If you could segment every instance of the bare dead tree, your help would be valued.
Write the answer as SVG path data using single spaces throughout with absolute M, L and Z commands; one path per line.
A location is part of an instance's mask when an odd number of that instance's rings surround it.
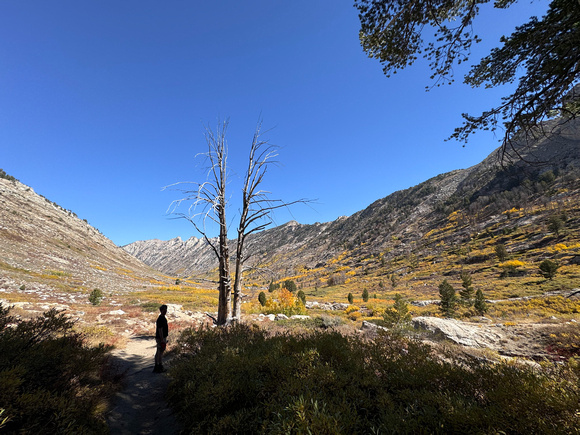
M 233 320 L 239 320 L 241 316 L 241 303 L 245 263 L 250 257 L 247 252 L 246 240 L 249 235 L 263 230 L 273 223 L 272 214 L 274 210 L 294 204 L 309 202 L 303 199 L 290 202 L 269 199 L 270 192 L 260 189 L 269 166 L 276 163 L 278 147 L 261 138 L 262 123 L 260 119 L 255 130 L 248 158 L 248 166 L 243 180 L 242 195 L 242 203 L 237 231 L 236 252 L 234 275 L 233 311 L 231 301 L 231 286 L 226 214 L 227 205 L 226 188 L 229 176 L 227 161 L 228 152 L 225 138 L 228 121 L 221 123 L 215 135 L 208 126 L 206 130 L 206 141 L 209 149 L 205 155 L 209 162 L 208 181 L 196 184 L 196 190 L 181 190 L 187 196 L 172 203 L 172 212 L 178 216 L 190 221 L 212 249 L 219 261 L 219 296 L 217 324 L 224 325 Z M 208 236 L 205 223 L 208 219 L 220 227 L 219 244 L 218 247 Z M 176 208 L 184 201 L 192 201 L 188 213 L 175 213 Z M 202 208 L 200 212 L 195 212 L 198 207 Z
M 205 139 L 209 150 L 203 154 L 209 162 L 208 175 L 208 181 L 201 183 L 192 183 L 197 186 L 194 190 L 179 189 L 185 194 L 184 198 L 172 202 L 170 209 L 179 217 L 187 219 L 202 236 L 214 252 L 218 260 L 219 282 L 218 286 L 219 294 L 217 325 L 227 324 L 231 318 L 231 286 L 226 213 L 227 208 L 226 187 L 228 178 L 226 133 L 229 121 L 227 120 L 219 124 L 215 133 L 210 128 L 206 127 Z M 205 226 L 208 220 L 218 225 L 219 229 L 219 240 L 218 245 L 209 237 Z M 187 213 L 177 213 L 176 209 L 182 203 L 187 201 L 192 202 Z M 201 221 L 201 226 L 197 223 Z
M 248 158 L 248 166 L 245 174 L 242 192 L 242 207 L 237 231 L 238 235 L 236 249 L 236 258 L 233 301 L 233 319 L 239 320 L 241 315 L 241 293 L 243 282 L 244 265 L 248 257 L 245 251 L 245 242 L 249 235 L 263 230 L 272 224 L 272 212 L 276 209 L 307 201 L 303 199 L 287 203 L 281 200 L 273 200 L 269 198 L 270 192 L 261 189 L 262 183 L 270 165 L 278 163 L 275 159 L 278 155 L 278 147 L 261 138 L 261 131 L 262 123 L 260 119 L 255 130 Z

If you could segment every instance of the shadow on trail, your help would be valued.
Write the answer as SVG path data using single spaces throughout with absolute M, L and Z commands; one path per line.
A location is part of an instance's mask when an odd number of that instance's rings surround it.
M 154 336 L 139 336 L 130 338 L 125 348 L 114 350 L 111 357 L 112 366 L 122 375 L 122 389 L 113 396 L 111 409 L 107 415 L 107 419 L 111 434 L 134 435 L 177 434 L 180 430 L 164 398 L 169 382 L 169 377 L 165 374 L 158 374 L 152 373 L 156 348 Z

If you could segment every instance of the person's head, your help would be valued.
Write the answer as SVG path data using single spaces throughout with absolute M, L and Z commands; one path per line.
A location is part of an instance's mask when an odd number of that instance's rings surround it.
M 159 310 L 161 313 L 162 314 L 166 314 L 167 310 L 167 304 L 166 306 L 165 304 L 160 306 Z

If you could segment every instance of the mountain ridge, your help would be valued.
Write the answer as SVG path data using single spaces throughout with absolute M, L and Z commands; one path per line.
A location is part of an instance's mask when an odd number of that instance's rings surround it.
M 519 158 L 503 166 L 498 161 L 499 148 L 481 162 L 468 168 L 455 170 L 435 176 L 417 185 L 393 193 L 372 203 L 367 207 L 347 217 L 341 217 L 332 222 L 309 224 L 300 224 L 294 221 L 255 234 L 248 238 L 248 252 L 252 254 L 252 264 L 257 267 L 274 267 L 276 277 L 292 275 L 296 266 L 309 268 L 324 267 L 330 260 L 346 250 L 356 263 L 356 256 L 379 255 L 387 249 L 389 257 L 408 254 L 416 248 L 425 234 L 446 222 L 452 212 L 461 213 L 462 219 L 471 220 L 477 230 L 476 224 L 512 208 L 516 203 L 523 204 L 543 195 L 542 177 L 549 172 L 573 179 L 577 178 L 580 161 L 580 120 L 574 119 L 564 124 L 554 121 L 546 123 L 545 130 L 550 129 L 549 136 L 541 134 L 531 140 L 522 141 L 513 147 Z M 208 273 L 218 265 L 206 246 L 196 245 L 196 251 L 188 251 L 184 244 L 180 248 L 181 255 L 164 251 L 161 244 L 148 241 L 139 241 L 122 247 L 146 263 L 167 273 L 181 273 L 185 275 Z M 543 165 L 529 165 L 532 160 Z M 172 261 L 160 261 L 171 257 Z M 393 244 L 393 238 L 399 241 Z
M 29 277 L 51 284 L 59 276 L 61 286 L 69 291 L 85 292 L 97 287 L 107 291 L 122 292 L 151 285 L 150 281 L 158 281 L 163 279 L 162 274 L 148 266 L 116 245 L 86 221 L 78 218 L 76 214 L 37 194 L 32 188 L 21 183 L 13 177 L 4 176 L 0 181 L 0 268 L 4 275 L 13 277 L 25 287 Z

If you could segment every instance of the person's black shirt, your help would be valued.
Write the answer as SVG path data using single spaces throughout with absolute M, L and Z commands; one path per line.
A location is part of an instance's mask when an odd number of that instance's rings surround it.
M 165 340 L 168 335 L 168 324 L 167 320 L 165 316 L 161 314 L 158 318 L 156 322 L 156 340 L 162 341 L 166 341 Z M 163 336 L 159 336 L 160 328 L 162 331 Z

